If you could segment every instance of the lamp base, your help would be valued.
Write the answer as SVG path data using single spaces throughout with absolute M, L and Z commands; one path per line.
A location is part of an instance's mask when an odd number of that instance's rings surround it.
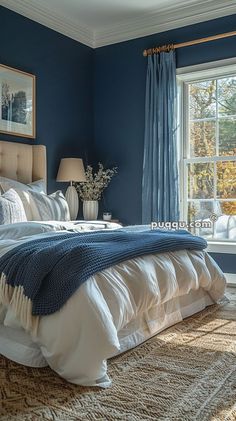
M 79 201 L 77 192 L 75 187 L 71 185 L 67 188 L 65 196 L 69 207 L 70 212 L 70 216 L 71 220 L 76 220 L 78 214 L 79 206 Z

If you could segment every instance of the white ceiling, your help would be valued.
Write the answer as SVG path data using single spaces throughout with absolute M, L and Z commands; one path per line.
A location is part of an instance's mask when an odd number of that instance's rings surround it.
M 94 48 L 147 35 L 204 21 L 236 13 L 236 0 L 39 0 L 0 0 L 0 4 L 25 16 Z
M 81 24 L 87 26 L 90 30 L 99 31 L 109 25 L 116 25 L 125 20 L 142 17 L 143 14 L 158 9 L 165 9 L 171 6 L 183 3 L 183 0 L 40 0 L 40 5 L 49 8 L 53 13 L 56 11 L 68 18 L 77 20 Z M 191 0 L 184 3 L 190 3 L 195 2 L 195 0 Z

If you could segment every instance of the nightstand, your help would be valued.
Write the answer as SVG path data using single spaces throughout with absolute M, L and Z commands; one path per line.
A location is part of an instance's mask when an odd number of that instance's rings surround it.
M 115 219 L 108 221 L 106 221 L 101 219 L 99 220 L 90 220 L 92 221 L 84 220 L 77 220 L 72 222 L 76 225 L 80 225 L 79 224 L 86 226 L 87 224 L 88 228 L 90 225 L 90 229 L 108 229 L 119 228 L 115 226 L 112 227 L 111 225 L 114 224 L 120 224 L 123 228 L 123 224 L 118 221 L 120 220 Z
M 106 221 L 106 222 L 110 222 L 117 223 L 121 225 L 124 225 L 117 219 L 111 219 L 110 221 Z
M 120 224 L 122 226 L 124 225 L 117 219 L 112 219 L 108 221 L 104 220 L 99 220 L 99 222 L 103 222 L 104 224 L 109 223 L 107 224 L 111 223 Z

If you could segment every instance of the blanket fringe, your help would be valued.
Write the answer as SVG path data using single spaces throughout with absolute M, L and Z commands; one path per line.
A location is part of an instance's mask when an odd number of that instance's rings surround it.
M 6 277 L 4 273 L 2 273 L 0 279 L 0 303 L 6 306 L 11 308 L 24 329 L 29 332 L 35 336 L 37 332 L 39 323 L 39 316 L 32 316 L 32 301 L 28 297 L 24 295 L 24 291 L 23 286 L 13 287 L 6 282 Z

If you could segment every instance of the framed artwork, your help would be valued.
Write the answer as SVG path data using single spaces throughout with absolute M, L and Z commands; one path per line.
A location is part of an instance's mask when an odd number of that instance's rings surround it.
M 35 138 L 36 133 L 35 122 L 35 76 L 31 74 L 0 64 L 0 132 L 12 135 L 30 138 Z

